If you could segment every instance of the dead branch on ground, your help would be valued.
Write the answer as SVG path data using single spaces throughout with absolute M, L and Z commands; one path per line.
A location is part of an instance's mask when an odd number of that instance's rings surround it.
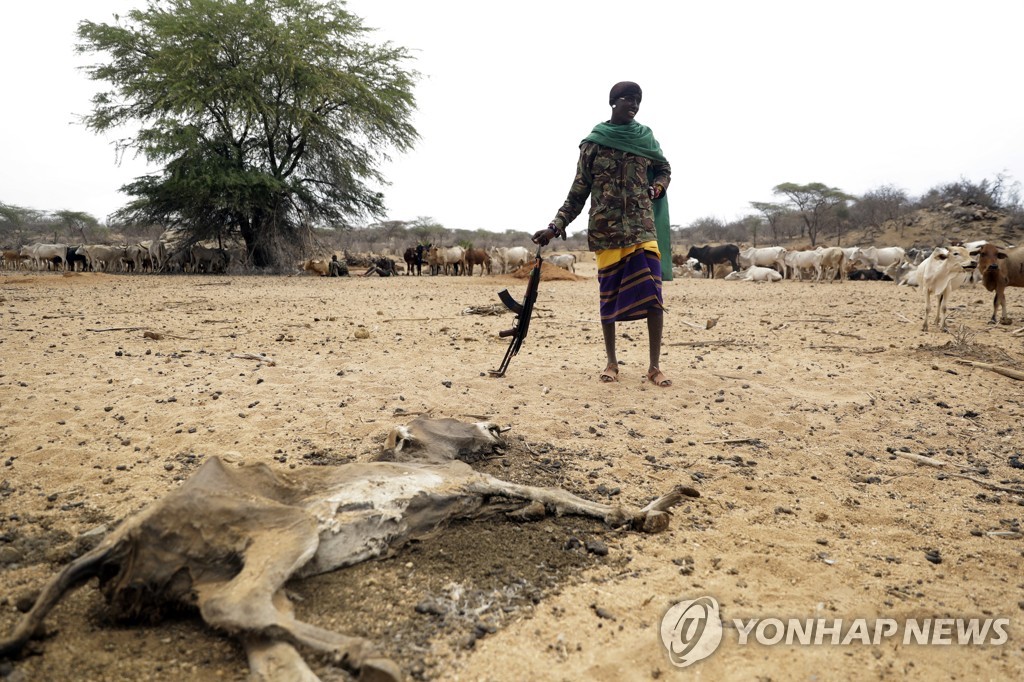
M 1014 488 L 994 484 L 969 475 L 954 473 L 947 473 L 942 475 L 944 477 L 952 477 L 959 478 L 971 481 L 985 488 L 995 491 L 1013 494 L 1020 496 L 1024 496 L 1024 489 Z
M 727 444 L 750 443 L 755 444 L 760 442 L 760 439 L 756 437 L 746 437 L 742 438 L 724 439 L 704 441 L 703 444 L 707 445 L 714 444 Z
M 957 363 L 990 370 L 1013 379 L 1024 381 L 1024 371 L 984 362 L 968 360 L 956 359 Z
M 272 358 L 264 354 L 250 353 L 233 353 L 228 357 L 235 359 L 243 359 L 256 360 L 264 363 L 270 366 L 276 366 L 276 361 Z
M 946 462 L 925 456 L 912 453 L 897 451 L 893 451 L 892 454 L 912 461 L 920 465 L 925 465 L 940 468 L 945 466 Z
M 749 346 L 754 344 L 749 342 L 745 342 L 730 340 L 709 340 L 705 341 L 677 342 L 667 344 L 665 345 L 672 346 L 700 347 L 709 346 Z

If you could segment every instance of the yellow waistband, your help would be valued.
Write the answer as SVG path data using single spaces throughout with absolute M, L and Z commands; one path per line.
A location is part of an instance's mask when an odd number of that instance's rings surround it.
M 620 261 L 639 250 L 646 250 L 654 252 L 660 257 L 657 240 L 653 240 L 622 248 L 601 250 L 596 252 L 597 269 L 602 269 L 615 264 Z

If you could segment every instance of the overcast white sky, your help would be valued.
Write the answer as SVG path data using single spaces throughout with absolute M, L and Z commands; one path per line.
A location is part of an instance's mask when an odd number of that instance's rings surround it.
M 773 201 L 772 187 L 783 182 L 821 182 L 856 195 L 888 183 L 917 196 L 935 185 L 965 178 L 975 182 L 1004 173 L 1024 182 L 1024 88 L 1021 84 L 1024 1 L 870 0 L 823 2 L 819 0 L 730 1 L 518 0 L 514 3 L 447 0 L 350 0 L 348 8 L 378 30 L 375 37 L 410 48 L 423 78 L 416 90 L 418 109 L 414 121 L 422 139 L 415 150 L 386 164 L 388 219 L 407 220 L 429 217 L 449 228 L 534 231 L 546 226 L 564 199 L 574 174 L 578 142 L 608 113 L 607 92 L 617 80 L 636 80 L 645 90 L 638 120 L 652 127 L 673 167 L 671 223 L 685 225 L 704 216 L 730 221 L 752 212 L 749 201 Z M 84 62 L 72 53 L 78 21 L 112 22 L 112 15 L 143 4 L 142 0 L 37 0 L 5 4 L 0 11 L 0 55 L 4 100 L 0 108 L 0 202 L 44 210 L 83 210 L 103 220 L 128 200 L 117 189 L 148 169 L 142 161 L 129 158 L 117 165 L 111 139 L 94 135 L 76 123 L 97 87 L 75 68 Z M 570 234 L 586 228 L 585 214 L 570 227 Z

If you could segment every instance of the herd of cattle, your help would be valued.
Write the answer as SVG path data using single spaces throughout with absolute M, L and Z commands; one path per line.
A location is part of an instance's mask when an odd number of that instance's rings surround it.
M 204 245 L 199 243 L 175 247 L 163 240 L 149 240 L 125 246 L 48 244 L 39 243 L 16 249 L 4 250 L 2 254 L 4 268 L 19 269 L 23 267 L 39 270 L 53 270 L 106 272 L 181 272 L 210 273 L 225 272 L 232 259 L 244 258 L 244 253 L 234 253 L 230 250 Z
M 928 329 L 933 297 L 936 301 L 934 324 L 945 329 L 947 304 L 952 291 L 964 284 L 981 281 L 989 292 L 994 292 L 992 322 L 1010 323 L 1005 298 L 1005 287 L 1024 287 L 1024 246 L 1001 247 L 983 240 L 930 249 L 905 249 L 901 247 L 820 247 L 813 249 L 791 250 L 780 246 L 742 249 L 734 244 L 690 247 L 686 255 L 673 255 L 674 275 L 756 281 L 807 280 L 822 282 L 850 280 L 880 280 L 921 287 L 925 298 L 924 330 Z M 197 243 L 173 248 L 164 240 L 151 240 L 125 246 L 94 245 L 34 244 L 17 250 L 3 250 L 4 268 L 60 269 L 105 272 L 167 272 L 224 273 L 233 261 L 244 260 L 244 254 Z M 529 262 L 532 253 L 525 247 L 465 248 L 461 246 L 440 247 L 427 244 L 407 248 L 404 253 L 406 275 L 421 275 L 425 265 L 430 274 L 473 275 L 512 273 Z M 576 257 L 572 254 L 557 254 L 546 257 L 547 262 L 575 273 Z M 327 275 L 327 261 L 309 260 L 299 265 L 299 269 Z M 397 274 L 397 264 L 387 256 L 368 261 L 367 267 L 386 260 L 390 267 L 377 270 Z M 349 265 L 360 265 L 345 253 Z
M 505 274 L 513 272 L 528 262 L 530 258 L 530 251 L 523 247 L 465 248 L 461 246 L 439 247 L 427 244 L 406 248 L 403 258 L 406 264 L 406 274 L 422 274 L 422 269 L 425 264 L 432 275 L 437 274 L 472 275 L 477 266 L 479 274 Z M 546 261 L 571 272 L 575 272 L 576 257 L 572 254 L 558 254 L 547 256 Z
M 747 248 L 742 250 L 735 244 L 691 247 L 685 257 L 673 256 L 674 272 L 680 275 L 758 281 L 779 281 L 785 278 L 800 280 L 807 278 L 817 281 L 870 280 L 895 281 L 898 285 L 919 286 L 924 294 L 925 304 L 923 330 L 928 331 L 929 322 L 945 330 L 948 302 L 953 291 L 963 285 L 981 281 L 987 290 L 994 293 L 992 323 L 1010 324 L 1005 297 L 1005 287 L 1024 287 L 1024 246 L 1002 247 L 982 240 L 966 243 L 958 242 L 946 247 L 906 250 L 901 247 L 819 247 L 815 249 L 789 250 L 782 247 Z M 931 317 L 933 297 L 935 301 L 935 318 Z

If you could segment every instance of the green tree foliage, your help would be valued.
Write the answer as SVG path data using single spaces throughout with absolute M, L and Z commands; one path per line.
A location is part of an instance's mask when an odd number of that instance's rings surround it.
M 766 221 L 772 236 L 773 243 L 778 244 L 781 238 L 781 233 L 780 228 L 782 224 L 782 219 L 789 209 L 785 205 L 776 203 L 766 202 L 750 202 L 751 207 L 760 212 Z
M 410 57 L 404 48 L 368 43 L 362 20 L 346 11 L 341 0 L 149 0 L 145 9 L 132 11 L 114 25 L 82 21 L 78 27 L 78 52 L 104 54 L 105 60 L 86 69 L 91 79 L 108 83 L 110 88 L 97 94 L 85 126 L 97 132 L 137 125 L 138 133 L 121 143 L 164 169 L 156 175 L 140 177 L 122 189 L 135 199 L 118 215 L 126 220 L 184 227 L 195 240 L 237 230 L 244 239 L 254 266 L 278 266 L 309 245 L 314 224 L 348 224 L 355 218 L 383 216 L 383 196 L 370 187 L 386 183 L 378 168 L 392 150 L 409 151 L 418 136 L 409 119 L 415 105 L 412 88 L 419 74 L 402 67 Z
M 838 228 L 845 216 L 846 203 L 855 199 L 852 195 L 847 194 L 836 188 L 831 188 L 821 183 L 811 183 L 804 185 L 793 183 L 783 183 L 773 188 L 773 194 L 786 196 L 800 215 L 803 225 L 812 247 L 816 245 L 819 234 L 823 228 L 830 226 Z M 802 230 L 801 237 L 805 236 Z
M 82 241 L 86 243 L 91 242 L 85 229 L 98 227 L 99 223 L 96 218 L 87 213 L 83 212 L 66 210 L 61 210 L 54 213 L 54 218 L 57 223 L 62 226 L 67 234 L 72 234 L 80 236 Z

